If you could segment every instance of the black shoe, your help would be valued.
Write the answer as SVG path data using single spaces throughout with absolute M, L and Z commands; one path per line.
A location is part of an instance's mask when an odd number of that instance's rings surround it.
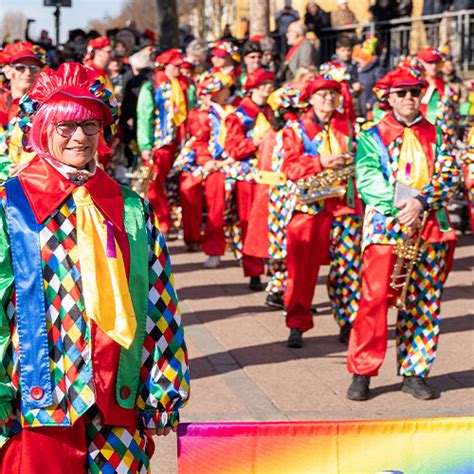
M 347 324 L 340 328 L 339 339 L 338 337 L 339 342 L 343 344 L 348 345 L 350 333 L 351 331 L 351 325 L 349 324 Z
M 268 293 L 265 302 L 266 305 L 276 309 L 285 309 L 282 293 L 275 293 L 271 292 L 273 293 Z
M 353 377 L 352 382 L 347 392 L 347 398 L 351 400 L 358 401 L 364 401 L 368 399 L 370 391 L 369 389 L 370 381 L 370 376 L 360 375 L 354 374 Z
M 260 276 L 253 276 L 255 277 L 250 277 L 249 289 L 253 291 L 261 291 L 263 290 L 263 286 L 261 282 Z
M 415 398 L 421 400 L 427 400 L 434 399 L 435 395 L 433 391 L 426 381 L 425 377 L 413 376 L 404 376 L 402 386 L 401 388 L 402 392 L 411 394 Z
M 303 344 L 302 331 L 296 328 L 292 328 L 290 331 L 290 335 L 287 341 L 287 347 L 294 348 L 302 348 Z
M 310 311 L 312 314 L 313 315 L 317 315 L 318 312 L 317 309 L 316 305 L 311 305 L 310 310 Z

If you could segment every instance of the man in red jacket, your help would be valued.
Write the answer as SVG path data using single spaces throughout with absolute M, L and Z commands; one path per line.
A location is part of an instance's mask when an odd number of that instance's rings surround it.
M 228 156 L 241 163 L 240 171 L 235 188 L 236 195 L 237 211 L 241 226 L 242 239 L 244 243 L 248 228 L 248 222 L 255 186 L 253 175 L 255 171 L 256 159 L 259 147 L 266 132 L 270 128 L 274 118 L 274 114 L 267 101 L 274 88 L 274 74 L 259 68 L 248 75 L 244 89 L 248 94 L 240 103 L 235 112 L 229 115 L 226 120 L 227 135 L 224 148 Z M 249 289 L 260 292 L 263 288 L 259 277 L 264 273 L 263 260 L 243 254 L 242 261 L 245 276 L 250 277 Z
M 284 301 L 287 308 L 286 322 L 290 330 L 287 346 L 299 349 L 303 344 L 302 333 L 314 327 L 311 306 L 320 266 L 326 263 L 331 263 L 327 283 L 332 312 L 341 329 L 341 339 L 347 338 L 357 307 L 360 294 L 360 250 L 362 223 L 361 216 L 361 205 L 355 194 L 353 178 L 349 177 L 333 184 L 323 191 L 317 200 L 308 203 L 298 200 L 287 230 L 287 257 L 288 281 Z M 311 107 L 299 120 L 294 122 L 284 130 L 283 138 L 284 158 L 282 169 L 288 179 L 294 182 L 300 179 L 318 175 L 328 170 L 339 170 L 350 163 L 350 157 L 354 147 L 351 124 L 336 108 L 341 86 L 338 82 L 319 76 L 309 84 L 304 95 L 309 98 Z

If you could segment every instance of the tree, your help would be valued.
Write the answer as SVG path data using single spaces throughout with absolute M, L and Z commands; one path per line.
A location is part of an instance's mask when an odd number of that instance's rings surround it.
M 0 30 L 6 39 L 7 37 L 10 42 L 17 39 L 23 39 L 26 25 L 26 16 L 22 13 L 18 11 L 11 11 L 4 14 L 0 23 Z
M 177 0 L 157 0 L 158 16 L 158 32 L 160 39 L 160 46 L 162 50 L 179 47 L 178 15 L 176 1 Z
M 269 0 L 249 0 L 250 32 L 250 36 L 258 34 L 268 35 L 269 31 Z

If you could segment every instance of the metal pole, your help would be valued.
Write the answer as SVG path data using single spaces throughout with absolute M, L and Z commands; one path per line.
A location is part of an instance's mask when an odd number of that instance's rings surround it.
M 56 45 L 57 47 L 60 43 L 59 44 L 60 30 L 60 8 L 61 4 L 62 3 L 58 2 L 54 13 L 55 19 L 56 39 Z

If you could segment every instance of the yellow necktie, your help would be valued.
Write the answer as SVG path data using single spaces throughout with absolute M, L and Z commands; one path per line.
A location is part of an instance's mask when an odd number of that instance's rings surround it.
M 340 145 L 332 131 L 329 127 L 324 127 L 323 129 L 322 142 L 319 148 L 319 152 L 320 156 L 338 155 L 342 155 L 342 150 Z
M 397 179 L 404 184 L 420 190 L 427 184 L 428 184 L 430 179 L 427 160 L 424 152 L 412 129 L 408 127 L 405 127 L 403 141 L 400 152 L 398 170 L 398 175 Z
M 262 140 L 265 134 L 270 127 L 270 124 L 264 113 L 260 112 L 259 112 L 256 119 L 254 129 L 254 133 L 253 138 L 258 140 Z
M 136 329 L 136 320 L 127 281 L 123 257 L 113 234 L 113 224 L 104 218 L 93 202 L 89 193 L 83 185 L 73 189 L 73 198 L 76 205 L 77 241 L 83 289 L 83 295 L 87 315 L 96 322 L 101 329 L 112 339 L 127 349 L 132 345 Z
M 173 114 L 172 119 L 175 125 L 175 126 L 179 127 L 186 119 L 187 114 L 186 101 L 183 91 L 181 87 L 178 79 L 174 78 L 171 81 L 171 99 L 173 110 Z

